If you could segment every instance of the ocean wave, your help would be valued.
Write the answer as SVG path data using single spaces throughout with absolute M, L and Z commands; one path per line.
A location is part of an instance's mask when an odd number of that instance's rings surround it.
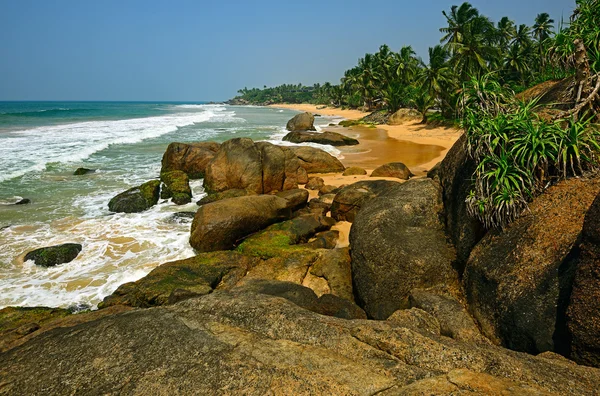
M 0 116 L 11 117 L 33 117 L 42 116 L 46 117 L 55 114 L 63 114 L 71 112 L 88 112 L 97 111 L 97 109 L 87 109 L 79 108 L 81 109 L 61 108 L 54 108 L 50 109 L 44 109 L 27 111 L 15 112 L 1 112 Z

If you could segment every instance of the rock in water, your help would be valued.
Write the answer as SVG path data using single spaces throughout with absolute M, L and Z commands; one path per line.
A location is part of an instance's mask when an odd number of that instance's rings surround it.
M 409 168 L 401 162 L 396 162 L 392 163 L 385 164 L 377 168 L 372 172 L 371 177 L 389 177 L 407 180 L 411 177 L 414 176 L 411 172 Z
M 306 113 L 299 114 L 295 116 L 290 120 L 288 122 L 286 126 L 287 130 L 292 132 L 305 131 L 315 131 L 314 124 L 314 117 L 311 113 L 305 112 Z
M 40 248 L 27 253 L 24 259 L 26 261 L 33 260 L 37 266 L 50 267 L 73 261 L 82 250 L 82 244 L 68 243 L 49 247 Z
M 219 149 L 220 144 L 213 142 L 185 143 L 178 143 L 174 142 L 169 145 L 162 158 L 162 164 L 161 173 L 179 170 L 185 172 L 190 179 L 194 179 L 203 178 L 206 171 L 206 167 L 213 158 Z
M 371 318 L 385 319 L 397 310 L 410 307 L 408 299 L 411 290 L 415 288 L 426 288 L 438 285 L 457 285 L 457 278 L 452 266 L 455 255 L 453 248 L 447 244 L 443 224 L 440 220 L 442 211 L 441 192 L 438 184 L 429 179 L 415 179 L 404 183 L 398 184 L 379 196 L 367 202 L 357 214 L 350 232 L 350 241 L 352 260 L 352 273 L 358 302 Z
M 469 309 L 487 337 L 497 343 L 516 350 L 534 353 L 564 349 L 567 342 L 565 318 L 574 273 L 574 263 L 570 255 L 581 233 L 585 215 L 600 189 L 600 180 L 568 179 L 549 188 L 529 205 L 529 210 L 502 231 L 490 231 L 472 251 L 463 276 L 464 287 Z
M 161 181 L 164 183 L 161 191 L 161 198 L 164 199 L 172 198 L 172 202 L 178 205 L 183 205 L 191 202 L 192 194 L 189 184 L 189 179 L 186 173 L 182 171 L 161 172 Z
M 600 367 L 600 195 L 598 195 L 586 215 L 582 233 L 582 240 L 577 256 L 575 278 L 567 314 L 567 324 L 571 342 L 570 347 L 571 357 L 580 364 Z
M 22 199 L 15 203 L 15 205 L 26 205 L 31 203 L 31 200 L 27 198 L 23 198 L 25 199 Z
M 400 183 L 394 181 L 378 180 L 365 180 L 347 186 L 338 191 L 333 201 L 331 208 L 331 216 L 338 221 L 344 221 L 353 222 L 360 209 L 370 200 L 385 193 Z
M 290 148 L 300 161 L 300 166 L 305 169 L 307 173 L 334 173 L 343 172 L 345 169 L 344 165 L 336 158 L 324 151 L 313 147 L 303 146 L 298 147 L 290 147 Z
M 154 180 L 145 183 L 137 187 L 132 188 L 118 195 L 111 199 L 108 205 L 110 211 L 116 212 L 131 213 L 141 212 L 148 209 L 153 206 L 158 202 L 161 182 L 158 180 Z
M 199 252 L 206 252 L 232 249 L 241 239 L 274 223 L 287 219 L 291 216 L 291 210 L 287 200 L 273 195 L 258 195 L 226 199 L 201 206 L 197 212 L 191 227 L 190 245 Z
M 338 133 L 326 131 L 318 133 L 314 132 L 291 132 L 284 136 L 283 140 L 292 142 L 293 143 L 308 143 L 308 142 L 321 144 L 325 145 L 340 146 L 356 145 L 360 142 L 357 140 Z
M 74 171 L 73 175 L 79 176 L 77 175 L 83 175 L 91 173 L 94 173 L 95 171 L 94 169 L 82 168 L 78 168 Z

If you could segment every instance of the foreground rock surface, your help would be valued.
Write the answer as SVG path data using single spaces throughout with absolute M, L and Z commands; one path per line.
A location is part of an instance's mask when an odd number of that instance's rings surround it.
M 426 288 L 438 285 L 457 285 L 456 275 L 451 265 L 456 255 L 452 247 L 447 244 L 443 225 L 439 218 L 442 210 L 441 193 L 438 184 L 429 179 L 415 179 L 390 188 L 383 194 L 367 202 L 357 214 L 351 229 L 350 238 L 352 261 L 352 273 L 358 302 L 371 318 L 385 319 L 397 310 L 409 307 L 408 297 L 411 290 L 415 288 Z
M 136 187 L 134 187 L 118 195 L 111 199 L 108 205 L 110 211 L 128 213 L 135 213 L 144 211 L 157 204 L 159 198 L 160 186 L 161 182 L 158 180 L 153 180 Z
M 491 346 L 467 344 L 432 334 L 424 335 L 393 323 L 342 319 L 321 315 L 302 308 L 281 297 L 241 290 L 229 292 L 217 291 L 205 297 L 190 299 L 171 306 L 120 313 L 69 328 L 57 328 L 46 332 L 0 355 L 1 392 L 5 394 L 293 394 L 354 394 L 358 395 L 387 394 L 456 394 L 460 391 L 490 394 L 594 394 L 600 387 L 600 371 L 555 359 L 531 356 Z
M 524 214 L 503 231 L 489 232 L 473 250 L 465 270 L 463 282 L 469 308 L 485 335 L 495 342 L 515 350 L 537 353 L 548 351 L 559 351 L 565 353 L 568 343 L 566 332 L 566 312 L 576 264 L 571 253 L 577 242 L 581 232 L 585 215 L 600 189 L 600 179 L 569 179 L 551 187 L 530 204 L 530 212 Z
M 370 176 L 373 177 L 389 177 L 407 180 L 414 176 L 408 167 L 404 164 L 400 162 L 395 162 L 386 164 L 385 164 L 375 169 Z
M 311 132 L 291 132 L 284 136 L 283 140 L 292 142 L 293 143 L 316 143 L 325 145 L 340 146 L 356 145 L 360 142 L 353 138 L 348 137 L 339 133 L 326 131 L 321 133 Z
M 306 113 L 299 114 L 290 119 L 287 124 L 286 127 L 287 130 L 292 132 L 305 131 L 315 131 L 314 124 L 314 117 L 311 113 L 305 112 Z
M 204 177 L 206 171 L 206 167 L 215 155 L 221 144 L 214 142 L 184 143 L 173 142 L 169 145 L 162 158 L 162 164 L 161 173 L 179 170 L 185 172 L 190 179 L 196 179 Z
M 74 260 L 82 250 L 82 245 L 74 243 L 67 243 L 65 244 L 40 248 L 27 253 L 24 258 L 24 261 L 33 260 L 37 266 L 50 267 L 65 263 L 68 263 Z
M 344 165 L 336 158 L 324 151 L 313 147 L 301 146 L 299 147 L 289 147 L 291 149 L 300 161 L 300 166 L 308 173 L 332 173 L 343 172 L 345 169 Z
M 335 220 L 353 222 L 360 209 L 369 201 L 385 193 L 399 184 L 398 182 L 382 180 L 367 180 L 351 184 L 339 190 L 336 194 L 331 207 L 331 215 Z

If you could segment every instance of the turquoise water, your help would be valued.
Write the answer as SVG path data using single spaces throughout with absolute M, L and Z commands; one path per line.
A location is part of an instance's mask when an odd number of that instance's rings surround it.
M 161 263 L 189 257 L 194 254 L 188 243 L 190 225 L 172 220 L 173 212 L 197 210 L 196 204 L 178 206 L 165 201 L 141 214 L 113 214 L 108 211 L 107 204 L 111 197 L 128 188 L 159 176 L 161 158 L 169 142 L 216 141 L 221 142 L 234 137 L 246 137 L 282 144 L 285 123 L 297 112 L 279 109 L 184 103 L 74 102 L 0 102 L 0 307 L 13 305 L 32 306 L 94 306 L 123 283 L 139 279 Z M 31 262 L 23 262 L 23 255 L 32 249 L 67 242 L 81 243 L 85 249 L 73 262 L 52 268 L 37 267 Z M 191 183 L 195 198 L 203 196 L 202 180 Z M 77 167 L 96 169 L 95 173 L 82 176 L 72 176 Z M 317 118 L 317 126 L 323 126 L 337 120 L 328 117 Z M 28 205 L 13 205 L 23 197 L 33 202 Z M 333 154 L 339 154 L 336 149 L 325 146 Z

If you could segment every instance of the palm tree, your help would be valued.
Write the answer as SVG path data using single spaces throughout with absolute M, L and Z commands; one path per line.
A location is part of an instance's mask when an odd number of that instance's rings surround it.
M 464 37 L 466 26 L 475 18 L 479 17 L 479 13 L 477 9 L 473 7 L 470 3 L 464 2 L 460 7 L 455 5 L 451 7 L 451 10 L 449 15 L 444 11 L 441 13 L 445 16 L 448 23 L 448 27 L 438 29 L 445 35 L 441 38 L 441 43 L 461 43 Z
M 516 30 L 515 23 L 507 17 L 503 17 L 497 24 L 497 33 L 498 45 L 503 52 L 508 48 L 509 44 L 513 39 L 516 34 Z
M 530 70 L 530 58 L 527 52 L 527 48 L 522 47 L 517 43 L 513 43 L 509 48 L 505 56 L 504 65 L 505 70 L 514 78 L 519 79 L 522 85 L 526 85 L 526 78 Z
M 542 13 L 537 15 L 533 29 L 532 34 L 537 40 L 539 55 L 541 72 L 545 67 L 545 61 L 546 44 L 547 40 L 552 34 L 554 20 L 550 18 L 549 13 Z

